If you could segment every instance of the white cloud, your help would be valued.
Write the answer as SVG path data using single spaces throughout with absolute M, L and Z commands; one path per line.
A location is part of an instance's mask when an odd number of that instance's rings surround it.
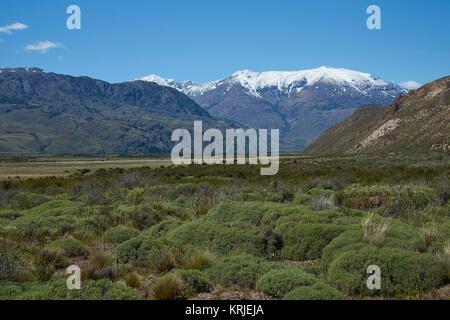
M 28 28 L 28 26 L 19 22 L 17 22 L 12 24 L 4 26 L 5 27 L 0 27 L 0 32 L 10 34 L 12 33 L 12 31 L 22 30 Z
M 36 44 L 28 44 L 25 48 L 25 50 L 30 51 L 39 51 L 42 53 L 46 53 L 49 49 L 56 48 L 63 48 L 64 46 L 60 43 L 55 43 L 48 41 L 43 41 L 45 42 L 40 42 Z
M 412 80 L 407 80 L 409 81 L 401 82 L 399 84 L 401 87 L 409 90 L 418 88 L 422 86 L 423 85 L 417 82 Z

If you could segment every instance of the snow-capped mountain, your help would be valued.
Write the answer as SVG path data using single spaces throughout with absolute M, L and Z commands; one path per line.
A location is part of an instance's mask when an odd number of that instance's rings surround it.
M 397 91 L 400 87 L 393 83 L 387 82 L 370 74 L 346 69 L 340 69 L 323 66 L 315 69 L 296 71 L 277 71 L 255 72 L 248 70 L 237 71 L 230 76 L 217 80 L 200 84 L 190 81 L 184 81 L 180 82 L 173 79 L 166 79 L 155 75 L 151 75 L 135 79 L 133 80 L 140 80 L 154 82 L 160 85 L 169 86 L 175 88 L 184 93 L 191 96 L 197 96 L 202 95 L 223 85 L 233 86 L 238 84 L 247 90 L 249 94 L 260 97 L 259 91 L 269 88 L 275 88 L 283 94 L 289 94 L 294 91 L 298 92 L 305 87 L 312 86 L 317 83 L 327 83 L 342 86 L 343 88 L 347 86 L 356 89 L 362 93 L 366 93 L 375 87 L 384 88 L 384 94 L 396 97 Z M 395 92 L 390 92 L 393 88 Z
M 165 79 L 155 75 L 146 76 L 135 80 L 151 81 L 161 85 L 172 87 L 186 94 L 210 112 L 213 116 L 237 121 L 249 126 L 260 128 L 279 128 L 281 132 L 281 139 L 285 147 L 294 150 L 302 149 L 330 127 L 346 118 L 357 108 L 366 104 L 389 105 L 398 95 L 408 92 L 395 83 L 385 81 L 370 74 L 351 70 L 327 67 L 323 66 L 315 69 L 296 71 L 277 71 L 255 72 L 248 70 L 238 71 L 227 77 L 217 80 L 201 84 L 190 81 L 184 81 L 180 82 L 173 79 Z

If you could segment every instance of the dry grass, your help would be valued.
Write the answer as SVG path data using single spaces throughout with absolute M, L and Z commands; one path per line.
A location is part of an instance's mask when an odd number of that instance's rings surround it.
M 174 300 L 180 298 L 182 295 L 183 287 L 183 283 L 181 279 L 174 275 L 167 275 L 157 280 L 153 288 L 153 297 L 158 300 Z
M 66 177 L 75 174 L 84 170 L 88 170 L 92 172 L 99 169 L 120 168 L 126 169 L 146 166 L 154 168 L 171 164 L 170 158 L 146 158 L 104 157 L 89 158 L 77 157 L 61 157 L 55 158 L 43 156 L 30 159 L 23 159 L 19 157 L 11 157 L 5 158 L 0 157 L 0 179 L 17 178 L 25 179 L 26 178 L 34 178 L 54 176 L 57 177 Z
M 127 286 L 128 286 L 135 289 L 140 288 L 141 284 L 140 276 L 139 275 L 136 271 L 132 271 L 132 272 L 128 274 L 125 280 Z
M 438 231 L 436 227 L 434 226 L 425 226 L 423 227 L 422 227 L 419 233 L 422 241 L 427 248 L 429 248 L 433 242 L 434 241 L 436 240 L 438 235 Z
M 200 270 L 210 259 L 210 255 L 206 252 L 201 252 L 203 253 L 198 253 L 188 257 L 182 266 L 182 269 L 196 269 Z
M 317 211 L 329 209 L 333 210 L 337 209 L 335 204 L 328 196 L 321 194 L 320 194 L 313 197 L 312 198 L 310 202 L 310 205 L 313 210 Z
M 389 226 L 389 222 L 382 222 L 378 224 L 373 221 L 373 212 L 371 212 L 367 218 L 362 221 L 361 225 L 362 225 L 364 240 L 368 243 L 374 244 L 374 245 L 378 246 L 382 244 L 384 240 L 386 232 Z

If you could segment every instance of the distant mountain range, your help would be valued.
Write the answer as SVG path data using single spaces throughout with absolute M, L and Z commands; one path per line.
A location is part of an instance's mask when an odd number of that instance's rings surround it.
M 165 79 L 155 75 L 146 76 L 135 80 L 154 82 L 160 85 L 172 87 L 189 96 L 208 111 L 212 116 L 240 122 L 250 127 L 261 128 L 279 128 L 281 135 L 281 144 L 285 150 L 299 150 L 305 147 L 333 125 L 345 119 L 359 107 L 366 104 L 386 105 L 391 103 L 399 94 L 405 94 L 407 90 L 392 82 L 387 82 L 370 74 L 344 69 L 339 69 L 327 67 L 321 67 L 316 69 L 290 72 L 284 71 L 253 72 L 248 70 L 240 71 L 222 79 L 201 84 L 197 84 L 191 81 L 180 82 L 172 79 Z
M 389 106 L 383 107 L 371 105 L 364 106 L 356 110 L 349 118 L 327 130 L 324 134 L 306 148 L 302 153 L 308 155 L 350 154 L 365 153 L 396 152 L 420 152 L 439 151 L 450 152 L 450 75 L 427 84 L 415 90 L 409 91 L 407 95 L 399 97 Z
M 36 68 L 2 68 L 0 72 L 0 152 L 17 153 L 86 154 L 141 154 L 169 152 L 174 144 L 170 140 L 172 131 L 177 128 L 192 128 L 194 120 L 202 120 L 205 127 L 225 128 L 231 126 L 231 122 L 218 120 L 210 116 L 207 111 L 185 95 L 174 89 L 153 83 L 140 81 L 111 84 L 104 81 L 83 77 L 76 77 L 46 72 Z

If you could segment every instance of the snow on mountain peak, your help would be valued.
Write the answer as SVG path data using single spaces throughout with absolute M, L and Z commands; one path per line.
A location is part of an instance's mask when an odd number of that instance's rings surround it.
M 301 88 L 314 85 L 319 82 L 323 82 L 337 85 L 353 87 L 355 89 L 362 92 L 368 87 L 376 87 L 389 85 L 389 83 L 370 74 L 341 68 L 335 68 L 324 66 L 315 69 L 295 71 L 274 71 L 256 72 L 249 70 L 244 70 L 238 71 L 227 77 L 214 81 L 201 84 L 197 84 L 191 81 L 178 82 L 172 79 L 165 79 L 155 75 L 146 76 L 135 80 L 153 81 L 158 84 L 173 87 L 191 96 L 197 96 L 214 89 L 223 84 L 228 85 L 229 89 L 233 84 L 238 84 L 247 89 L 249 94 L 259 97 L 259 90 L 266 88 L 276 88 L 281 92 L 286 93 L 290 93 L 293 88 L 301 91 Z
M 288 90 L 293 86 L 310 86 L 320 81 L 324 82 L 328 82 L 336 84 L 344 84 L 356 87 L 361 84 L 370 85 L 385 85 L 388 83 L 376 77 L 371 76 L 371 74 L 354 71 L 346 69 L 339 69 L 323 66 L 315 69 L 296 71 L 268 71 L 259 73 L 246 70 L 235 72 L 231 77 L 237 81 L 252 92 L 256 92 L 260 89 L 270 87 L 275 87 L 282 91 Z
M 153 74 L 150 75 L 135 79 L 133 81 L 141 80 L 142 81 L 154 82 L 160 85 L 167 86 L 171 86 L 178 82 L 173 79 L 169 79 L 163 78 L 157 75 Z

